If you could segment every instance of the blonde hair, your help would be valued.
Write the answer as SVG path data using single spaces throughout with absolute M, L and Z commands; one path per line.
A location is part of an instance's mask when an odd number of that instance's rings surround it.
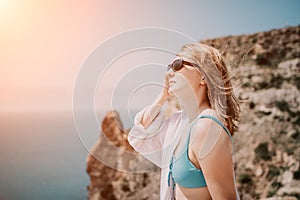
M 239 120 L 239 116 L 240 110 L 239 101 L 234 94 L 233 89 L 231 82 L 231 78 L 223 58 L 218 50 L 211 46 L 199 43 L 195 43 L 191 44 L 187 44 L 182 47 L 181 52 L 177 54 L 179 56 L 188 61 L 192 62 L 198 65 L 201 73 L 204 77 L 206 82 L 207 90 L 207 95 L 209 102 L 211 106 L 216 112 L 219 118 L 225 120 L 225 124 L 228 128 L 232 136 L 238 129 L 237 123 Z

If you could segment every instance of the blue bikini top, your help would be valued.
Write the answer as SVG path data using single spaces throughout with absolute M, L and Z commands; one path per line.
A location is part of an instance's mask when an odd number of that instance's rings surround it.
M 191 128 L 192 128 L 195 123 L 197 119 L 206 118 L 212 119 L 214 121 L 219 124 L 223 128 L 230 138 L 232 143 L 232 137 L 230 133 L 223 123 L 216 118 L 212 116 L 208 115 L 202 115 L 197 118 L 193 122 L 189 131 L 186 146 L 184 149 L 184 151 L 179 158 L 175 160 L 173 154 L 172 156 L 169 167 L 168 184 L 168 186 L 172 185 L 173 191 L 175 187 L 175 183 L 177 183 L 181 186 L 187 188 L 195 188 L 206 187 L 207 185 L 202 170 L 199 169 L 195 167 L 195 166 L 190 160 L 188 156 L 188 149 L 189 145 Z

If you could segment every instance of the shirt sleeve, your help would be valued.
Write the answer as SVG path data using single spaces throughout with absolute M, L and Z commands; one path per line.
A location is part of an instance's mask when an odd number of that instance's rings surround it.
M 136 151 L 140 153 L 146 158 L 161 168 L 162 149 L 162 145 L 164 137 L 165 136 L 168 124 L 168 119 L 166 119 L 162 106 L 158 105 L 150 105 L 152 106 L 148 106 L 135 115 L 134 124 L 128 135 L 128 140 L 130 144 Z M 159 106 L 156 109 L 160 109 L 158 113 L 149 126 L 146 129 L 141 123 L 144 113 L 149 109 L 155 109 L 155 107 L 155 106 Z

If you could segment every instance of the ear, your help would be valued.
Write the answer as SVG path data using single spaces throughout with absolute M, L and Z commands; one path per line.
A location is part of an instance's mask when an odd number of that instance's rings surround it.
M 200 85 L 206 85 L 205 77 L 203 75 L 200 82 Z

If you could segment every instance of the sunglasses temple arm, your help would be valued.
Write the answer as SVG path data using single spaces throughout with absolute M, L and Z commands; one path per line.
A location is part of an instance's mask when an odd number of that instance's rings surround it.
M 167 70 L 168 72 L 171 68 L 171 65 L 168 65 Z

